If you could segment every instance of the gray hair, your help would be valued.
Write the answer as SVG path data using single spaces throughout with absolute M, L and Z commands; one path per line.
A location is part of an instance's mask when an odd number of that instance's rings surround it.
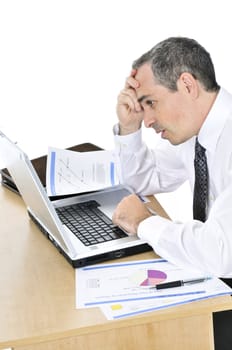
M 155 78 L 158 83 L 173 91 L 177 91 L 177 81 L 182 73 L 187 72 L 200 82 L 206 91 L 218 91 L 220 87 L 217 83 L 215 73 L 214 66 L 209 53 L 195 40 L 183 37 L 171 37 L 159 43 L 146 53 L 142 55 L 139 59 L 135 60 L 132 67 L 137 69 L 146 63 L 150 64 Z

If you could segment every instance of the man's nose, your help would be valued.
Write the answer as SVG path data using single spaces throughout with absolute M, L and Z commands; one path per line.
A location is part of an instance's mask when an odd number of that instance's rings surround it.
M 144 114 L 144 124 L 146 128 L 148 128 L 152 127 L 152 126 L 155 122 L 155 118 L 154 113 L 149 113 L 147 110 Z

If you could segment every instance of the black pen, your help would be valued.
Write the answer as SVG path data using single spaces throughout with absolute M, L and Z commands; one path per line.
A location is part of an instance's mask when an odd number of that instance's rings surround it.
M 150 287 L 150 289 L 154 289 L 158 290 L 162 289 L 178 287 L 188 285 L 204 282 L 205 281 L 211 279 L 211 277 L 204 277 L 200 278 L 184 280 L 178 280 L 165 283 L 158 284 L 155 286 Z

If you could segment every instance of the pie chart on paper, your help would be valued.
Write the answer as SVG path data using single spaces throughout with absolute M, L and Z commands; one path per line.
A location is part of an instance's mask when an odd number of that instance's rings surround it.
M 147 270 L 147 278 L 139 285 L 142 286 L 154 286 L 160 283 L 161 283 L 166 280 L 167 276 L 165 272 L 157 270 Z

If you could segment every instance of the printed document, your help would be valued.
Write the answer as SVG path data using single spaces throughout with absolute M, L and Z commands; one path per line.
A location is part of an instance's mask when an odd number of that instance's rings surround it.
M 55 148 L 49 148 L 47 160 L 46 185 L 48 196 L 53 196 L 80 193 L 98 190 L 117 185 L 119 184 L 119 179 L 116 171 L 115 160 L 114 162 L 113 152 L 107 151 L 79 152 Z
M 162 259 L 134 261 L 124 263 L 102 264 L 83 267 L 76 270 L 76 308 L 91 307 L 100 307 L 108 319 L 115 319 L 138 314 L 163 308 L 177 305 L 193 301 L 226 294 L 232 294 L 232 289 L 217 278 L 210 276 L 202 276 L 202 272 L 184 270 Z M 209 279 L 199 283 L 177 287 L 158 290 L 154 288 L 157 284 L 180 280 L 198 279 L 198 278 L 206 277 Z

